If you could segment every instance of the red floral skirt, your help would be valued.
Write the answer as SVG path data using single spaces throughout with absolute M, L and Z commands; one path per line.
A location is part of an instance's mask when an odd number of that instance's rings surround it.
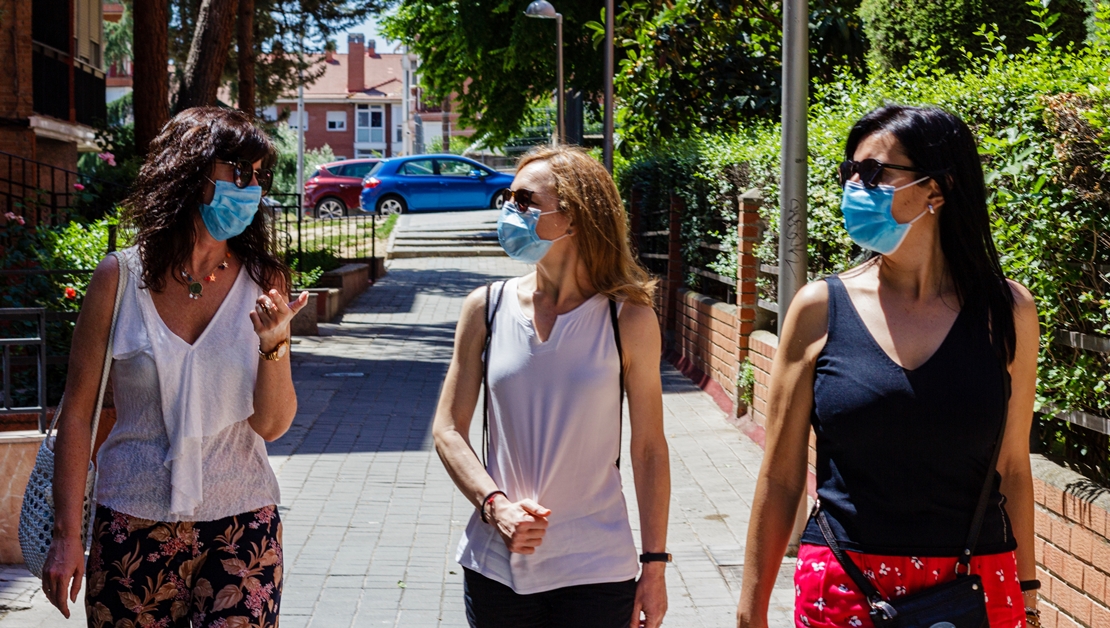
M 873 628 L 867 601 L 827 547 L 803 543 L 800 548 L 794 580 L 796 593 L 795 623 L 798 628 Z M 848 552 L 849 556 L 883 596 L 892 599 L 916 593 L 954 579 L 956 558 L 886 556 Z M 1013 552 L 973 557 L 970 571 L 983 579 L 990 628 L 1025 628 L 1024 606 Z

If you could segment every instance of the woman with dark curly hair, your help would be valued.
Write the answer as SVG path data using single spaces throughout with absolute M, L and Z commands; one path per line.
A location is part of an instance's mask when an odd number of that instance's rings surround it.
M 59 420 L 54 481 L 56 523 L 43 574 L 43 592 L 68 617 L 68 602 L 75 601 L 85 569 L 81 539 L 82 499 L 92 438 L 91 423 L 105 352 L 114 359 L 111 374 L 118 419 L 98 452 L 97 504 L 87 571 L 86 604 L 89 627 L 126 625 L 222 626 L 244 621 L 255 626 L 276 626 L 282 585 L 281 525 L 276 510 L 280 492 L 263 443 L 280 437 L 290 426 L 297 404 L 287 358 L 291 318 L 307 303 L 307 293 L 287 304 L 288 270 L 272 253 L 268 228 L 258 206 L 271 185 L 275 150 L 266 135 L 242 112 L 202 106 L 179 113 L 155 139 L 124 208 L 123 223 L 135 230 L 135 246 L 104 258 L 95 271 L 75 329 L 64 404 Z M 125 277 L 111 348 L 107 346 L 120 277 Z

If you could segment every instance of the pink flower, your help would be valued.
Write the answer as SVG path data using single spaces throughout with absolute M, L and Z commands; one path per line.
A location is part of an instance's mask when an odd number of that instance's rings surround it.
M 6 212 L 4 216 L 6 220 L 13 221 L 17 222 L 20 225 L 25 225 L 25 221 L 23 217 L 15 214 L 11 212 Z
M 75 183 L 73 186 L 75 190 L 80 191 L 84 191 L 85 187 L 83 184 L 79 183 Z
M 77 297 L 77 293 L 74 288 L 70 287 L 65 287 L 65 299 L 73 300 Z
M 114 154 L 110 152 L 103 152 L 105 153 L 100 153 L 96 156 L 103 161 L 107 162 L 111 166 L 117 166 L 115 159 Z

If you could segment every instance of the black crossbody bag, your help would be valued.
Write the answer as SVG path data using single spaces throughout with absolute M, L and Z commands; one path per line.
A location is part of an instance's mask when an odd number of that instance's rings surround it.
M 841 548 L 831 530 L 819 503 L 815 506 L 817 523 L 829 548 L 847 574 L 865 595 L 871 608 L 870 616 L 877 628 L 990 628 L 982 582 L 980 576 L 970 574 L 970 563 L 980 532 L 1005 431 L 1011 387 L 1011 380 L 1005 361 L 1001 359 L 1004 397 L 1004 406 L 1001 424 L 969 533 L 956 566 L 957 579 L 914 594 L 889 600 L 885 599 Z

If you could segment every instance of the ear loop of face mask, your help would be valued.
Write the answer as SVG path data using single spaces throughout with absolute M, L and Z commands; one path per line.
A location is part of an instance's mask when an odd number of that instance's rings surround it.
M 898 191 L 911 187 L 931 178 L 930 176 L 926 176 L 907 184 L 892 189 L 892 194 Z M 901 223 L 911 225 L 915 223 L 927 213 L 935 213 L 933 209 L 932 205 L 928 205 L 927 209 L 923 211 L 907 223 Z

